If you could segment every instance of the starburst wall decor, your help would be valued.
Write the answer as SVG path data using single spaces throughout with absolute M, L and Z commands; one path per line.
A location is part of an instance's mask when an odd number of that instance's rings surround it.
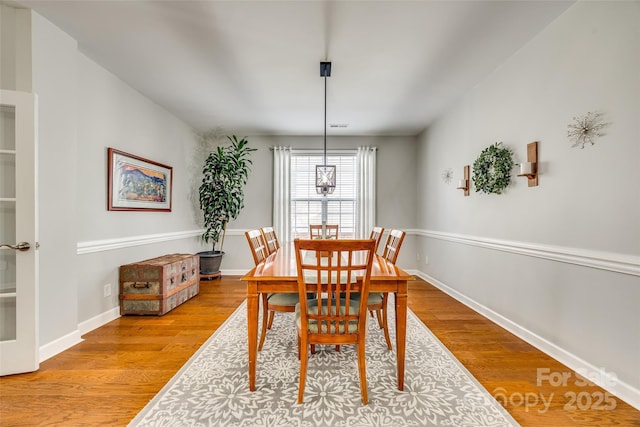
M 441 174 L 441 177 L 444 183 L 449 184 L 450 184 L 453 178 L 453 169 L 449 168 L 445 169 L 444 169 Z
M 594 146 L 596 138 L 603 136 L 602 129 L 608 124 L 603 121 L 603 113 L 599 112 L 587 112 L 585 115 L 573 118 L 573 123 L 569 124 L 567 135 L 570 141 L 573 142 L 572 148 L 579 146 L 582 150 L 585 144 L 589 143 Z

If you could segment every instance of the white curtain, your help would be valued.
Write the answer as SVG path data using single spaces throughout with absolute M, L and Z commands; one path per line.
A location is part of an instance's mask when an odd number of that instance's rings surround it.
M 281 244 L 291 241 L 290 233 L 291 229 L 290 224 L 291 211 L 290 192 L 290 173 L 291 151 L 289 147 L 274 147 L 273 150 L 274 179 L 273 184 L 273 226 L 277 234 L 279 240 Z
M 375 215 L 376 207 L 376 147 L 359 147 L 357 152 L 356 163 L 357 170 L 356 175 L 356 183 L 357 187 L 356 194 L 356 219 L 355 223 L 356 233 L 356 238 L 368 238 L 372 227 L 376 225 L 376 219 Z

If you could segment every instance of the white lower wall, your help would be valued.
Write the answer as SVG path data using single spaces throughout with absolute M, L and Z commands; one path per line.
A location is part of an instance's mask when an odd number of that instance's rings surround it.
M 640 387 L 637 380 L 640 355 L 637 341 L 629 340 L 640 332 L 640 316 L 636 306 L 640 300 L 640 257 L 633 259 L 623 255 L 605 254 L 595 257 L 588 253 L 577 254 L 571 248 L 553 247 L 554 257 L 547 257 L 548 251 L 531 250 L 530 245 L 522 242 L 498 242 L 478 239 L 474 236 L 456 236 L 452 238 L 432 237 L 429 232 L 421 230 L 418 237 L 418 252 L 429 255 L 429 265 L 419 267 L 421 277 L 576 371 L 599 373 L 605 372 L 615 376 L 614 384 L 600 384 L 633 406 L 640 408 Z M 530 377 L 537 378 L 534 370 Z M 611 270 L 624 269 L 624 273 Z M 626 295 L 622 301 L 619 295 Z

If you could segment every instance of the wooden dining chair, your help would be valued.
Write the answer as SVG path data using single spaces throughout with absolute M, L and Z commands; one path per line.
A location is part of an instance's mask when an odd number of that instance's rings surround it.
M 330 239 L 337 239 L 338 235 L 339 225 L 337 224 L 327 224 L 325 227 L 326 233 L 326 237 Z M 309 224 L 310 235 L 310 239 L 318 239 L 322 237 L 322 224 Z
M 376 245 L 375 250 L 377 254 L 377 252 L 384 232 L 384 228 L 376 226 L 372 228 L 369 238 L 372 239 L 376 240 Z
M 389 233 L 384 248 L 382 257 L 393 264 L 395 264 L 399 254 L 406 232 L 396 229 L 392 229 Z M 381 297 L 382 299 L 382 307 L 377 311 L 379 326 L 384 330 L 385 338 L 386 339 L 388 348 L 391 349 L 391 343 L 388 328 L 387 314 L 388 292 L 383 292 Z
M 257 351 L 261 351 L 265 341 L 267 329 L 271 329 L 275 312 L 294 312 L 296 304 L 298 303 L 298 295 L 291 293 L 269 293 L 271 294 L 262 293 L 261 298 L 263 310 L 260 339 Z M 252 230 L 245 233 L 251 249 L 256 266 L 270 255 L 266 241 L 262 230 Z M 280 247 L 276 237 L 276 246 Z
M 365 358 L 365 342 L 367 326 L 367 306 L 365 302 L 368 296 L 372 262 L 375 252 L 375 240 L 337 240 L 317 239 L 305 240 L 298 239 L 294 241 L 297 268 L 299 298 L 300 302 L 296 311 L 296 319 L 298 331 L 298 354 L 300 361 L 300 379 L 298 397 L 299 405 L 303 402 L 309 351 L 309 346 L 318 345 L 357 345 L 357 360 L 363 405 L 368 403 Z M 362 295 L 362 301 L 352 299 L 355 293 Z M 315 294 L 313 299 L 306 298 L 309 293 Z M 327 253 L 332 255 L 321 256 Z
M 260 230 L 251 230 L 244 233 L 249 244 L 254 261 L 255 265 L 257 265 L 261 262 L 268 257 L 269 253 L 268 249 L 266 245 L 262 234 Z
M 389 233 L 387 240 L 385 244 L 382 257 L 387 260 L 394 264 L 395 264 L 399 254 L 400 249 L 406 234 L 403 230 L 392 229 Z
M 246 237 L 256 266 L 267 258 L 269 254 L 268 248 L 265 243 L 263 235 L 260 230 L 251 230 L 244 233 Z M 267 322 L 267 305 L 268 295 L 264 293 L 261 295 L 263 310 L 261 342 L 263 342 L 266 330 Z
M 273 227 L 262 227 L 260 230 L 262 234 L 265 243 L 270 254 L 274 252 L 281 247 L 280 246 L 277 236 Z
M 373 292 L 369 294 L 367 303 L 369 310 L 373 317 L 373 312 L 375 312 L 379 326 L 383 331 L 386 343 L 389 350 L 393 349 L 389 333 L 387 316 L 388 296 L 388 292 Z M 397 260 L 398 254 L 406 233 L 400 230 L 390 230 L 385 246 L 382 257 L 394 264 Z

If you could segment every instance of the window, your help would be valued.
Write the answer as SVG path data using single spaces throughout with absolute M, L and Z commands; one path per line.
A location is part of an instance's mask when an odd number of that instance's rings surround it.
M 291 152 L 291 218 L 292 238 L 307 238 L 309 234 L 309 224 L 322 224 L 323 200 L 322 194 L 317 194 L 315 187 L 315 166 L 324 162 L 322 153 L 315 154 Z M 327 164 L 336 165 L 336 187 L 334 192 L 326 197 L 327 224 L 339 224 L 339 237 L 344 238 L 355 238 L 356 192 L 356 152 L 345 152 L 338 154 L 327 154 Z

